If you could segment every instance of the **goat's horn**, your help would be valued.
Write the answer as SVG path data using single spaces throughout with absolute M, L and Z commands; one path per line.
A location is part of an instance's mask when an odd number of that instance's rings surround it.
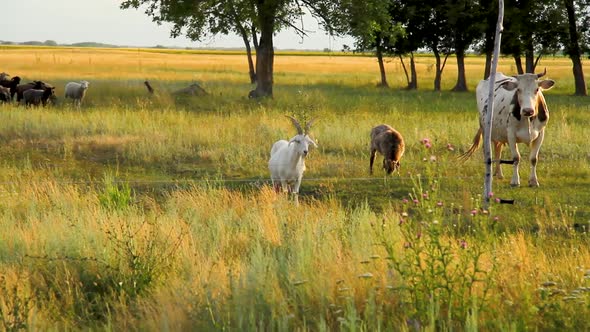
M 314 119 L 310 120 L 310 121 L 306 123 L 305 128 L 305 133 L 307 134 L 312 125 L 316 120 L 317 119 Z
M 536 77 L 540 78 L 546 74 L 546 68 L 545 66 L 544 72 L 536 75 L 538 76 Z
M 293 124 L 296 128 L 299 135 L 303 134 L 304 133 L 302 128 L 298 121 L 293 117 L 288 115 L 285 115 L 289 118 L 290 118 Z

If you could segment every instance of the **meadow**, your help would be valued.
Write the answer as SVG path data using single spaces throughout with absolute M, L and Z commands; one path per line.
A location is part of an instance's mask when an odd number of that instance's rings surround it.
M 474 90 L 483 73 L 483 57 L 469 57 L 466 61 L 470 93 L 452 93 L 456 68 L 451 58 L 443 75 L 442 92 L 433 92 L 434 57 L 418 56 L 419 90 L 406 92 L 402 66 L 396 58 L 385 63 L 391 88 L 377 88 L 378 66 L 373 57 L 278 53 L 275 62 L 274 99 L 249 101 L 246 96 L 250 88 L 245 55 L 236 53 L 130 49 L 1 47 L 1 70 L 29 80 L 43 80 L 57 86 L 58 104 L 43 109 L 0 104 L 0 330 L 99 330 L 184 331 L 188 330 L 359 331 L 510 331 L 543 330 L 578 331 L 590 329 L 590 239 L 586 229 L 590 226 L 590 98 L 574 96 L 570 60 L 559 57 L 542 58 L 539 65 L 557 85 L 545 94 L 551 114 L 538 166 L 540 188 L 525 187 L 530 170 L 526 161 L 520 168 L 523 187 L 510 188 L 511 166 L 504 166 L 505 179 L 493 181 L 494 200 L 486 210 L 482 201 L 484 166 L 479 153 L 463 164 L 456 158 L 469 147 L 478 126 Z M 271 189 L 267 164 L 272 142 L 295 135 L 286 113 L 304 120 L 317 119 L 310 134 L 319 144 L 308 157 L 298 205 Z M 407 145 L 400 172 L 388 177 L 380 170 L 381 156 L 376 159 L 375 175 L 369 176 L 369 133 L 373 125 L 388 123 L 403 134 Z M 63 99 L 63 86 L 72 80 L 89 80 L 90 88 L 80 110 Z M 169 92 L 196 81 L 210 93 L 200 97 L 174 97 Z M 511 59 L 502 59 L 499 70 L 510 75 L 516 72 Z M 142 83 L 148 79 L 157 91 L 150 96 Z M 590 83 L 590 61 L 584 60 L 585 79 Z M 515 199 L 515 204 L 495 204 L 495 198 Z M 525 161 L 529 147 L 519 146 Z M 425 137 L 432 142 L 431 148 L 423 144 Z

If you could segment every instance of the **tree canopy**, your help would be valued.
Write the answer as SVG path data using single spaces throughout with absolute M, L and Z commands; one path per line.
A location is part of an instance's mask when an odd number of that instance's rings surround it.
M 454 90 L 463 92 L 466 88 L 463 58 L 467 52 L 475 51 L 485 54 L 489 65 L 497 14 L 497 0 L 254 0 L 201 0 L 197 1 L 175 0 L 123 0 L 120 8 L 142 8 L 156 23 L 169 22 L 173 24 L 171 36 L 185 35 L 193 40 L 201 40 L 215 35 L 235 33 L 242 37 L 248 56 L 251 82 L 257 87 L 248 94 L 252 98 L 272 96 L 274 55 L 273 36 L 283 28 L 293 29 L 303 37 L 307 34 L 302 18 L 307 13 L 311 13 L 322 25 L 325 30 L 335 34 L 346 34 L 355 38 L 354 50 L 373 52 L 377 58 L 381 75 L 381 86 L 387 86 L 383 58 L 387 56 L 399 56 L 406 70 L 403 57 L 409 56 L 411 77 L 406 73 L 409 88 L 416 88 L 416 73 L 413 64 L 413 54 L 419 50 L 430 50 L 436 58 L 436 75 L 433 88 L 439 91 L 442 73 L 449 55 L 455 54 L 457 58 L 457 83 Z M 540 58 L 544 55 L 561 52 L 569 56 L 572 60 L 576 82 L 576 94 L 586 94 L 581 61 L 582 55 L 590 51 L 590 0 L 507 0 L 505 12 L 502 53 L 513 57 L 518 73 L 533 72 Z M 251 45 L 256 52 L 256 64 L 252 61 Z M 487 76 L 490 68 L 487 64 L 482 76 Z M 525 66 L 521 63 L 524 56 Z

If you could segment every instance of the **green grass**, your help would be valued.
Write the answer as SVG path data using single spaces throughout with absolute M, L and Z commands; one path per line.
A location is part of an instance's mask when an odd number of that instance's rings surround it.
M 168 72 L 154 83 L 159 93 L 148 97 L 134 66 L 112 79 L 101 68 L 125 68 L 117 63 L 118 50 L 96 50 L 106 59 L 90 69 L 76 64 L 71 71 L 92 81 L 81 111 L 62 101 L 55 107 L 37 109 L 0 105 L 0 292 L 0 329 L 57 330 L 426 330 L 588 330 L 587 270 L 590 266 L 587 231 L 590 221 L 590 159 L 585 138 L 590 136 L 590 101 L 586 98 L 568 96 L 573 87 L 561 59 L 554 59 L 557 87 L 546 94 L 551 116 L 538 167 L 540 188 L 510 188 L 511 167 L 505 166 L 506 179 L 493 181 L 494 196 L 515 200 L 515 205 L 492 204 L 488 210 L 482 210 L 483 168 L 479 152 L 464 164 L 456 159 L 469 145 L 478 127 L 474 94 L 374 88 L 375 73 L 358 71 L 321 73 L 298 70 L 295 62 L 279 70 L 273 100 L 253 101 L 244 97 L 250 87 L 245 71 L 180 67 L 178 77 L 172 65 L 150 64 L 149 70 Z M 308 155 L 299 206 L 270 189 L 267 163 L 272 142 L 296 134 L 285 114 L 317 119 L 311 133 L 320 146 Z M 374 177 L 368 174 L 370 128 L 381 123 L 388 123 L 403 134 L 407 145 L 400 173 L 387 178 L 377 166 Z M 183 76 L 188 72 L 208 79 L 202 82 L 209 96 L 176 99 L 167 93 L 192 81 Z M 29 70 L 47 74 L 58 88 L 72 78 L 56 70 L 42 71 L 43 60 Z M 176 64 L 185 54 L 169 54 L 164 60 Z M 525 184 L 530 168 L 523 162 L 520 176 Z M 9 62 L 7 72 L 12 73 L 21 64 Z M 420 142 L 425 137 L 434 143 L 429 150 Z M 74 62 L 95 54 L 72 55 Z M 522 146 L 523 160 L 528 156 L 529 148 Z M 474 69 L 482 59 L 472 58 Z M 471 74 L 468 81 L 477 82 L 477 75 Z

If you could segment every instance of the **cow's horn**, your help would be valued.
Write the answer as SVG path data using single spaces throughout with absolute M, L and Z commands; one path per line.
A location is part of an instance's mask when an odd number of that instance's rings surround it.
M 546 68 L 545 68 L 543 73 L 537 74 L 538 78 L 539 78 L 543 77 L 546 73 Z
M 305 134 L 301 126 L 297 120 L 293 117 L 288 115 L 285 115 L 289 118 L 290 118 L 293 124 L 296 128 L 299 135 Z

